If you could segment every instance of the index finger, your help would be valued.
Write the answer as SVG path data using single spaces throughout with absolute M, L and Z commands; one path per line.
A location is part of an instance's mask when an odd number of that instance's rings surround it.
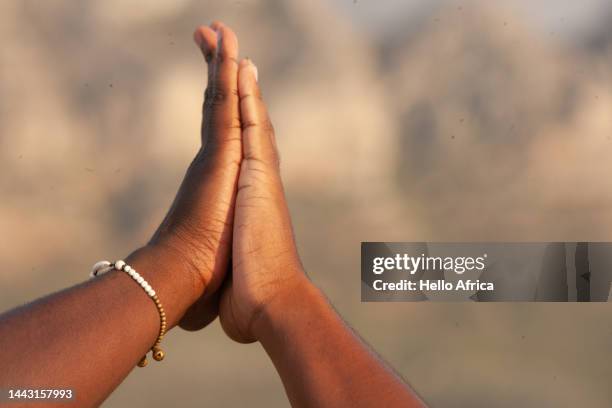
M 202 138 L 203 144 L 208 148 L 216 149 L 229 143 L 240 142 L 240 125 L 237 83 L 238 69 L 237 65 L 238 49 L 238 41 L 234 32 L 223 24 L 215 21 L 210 27 L 200 27 L 196 32 L 202 33 L 202 38 L 206 41 L 213 40 L 210 32 L 211 28 L 216 35 L 217 44 L 208 47 L 213 51 L 205 55 L 209 63 L 208 85 L 205 94 L 205 99 L 203 109 Z

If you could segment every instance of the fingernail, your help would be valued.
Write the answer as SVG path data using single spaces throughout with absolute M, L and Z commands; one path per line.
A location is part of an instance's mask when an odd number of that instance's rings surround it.
M 258 82 L 258 71 L 257 67 L 253 62 L 253 61 L 249 59 L 250 66 L 251 66 L 254 77 L 256 82 Z

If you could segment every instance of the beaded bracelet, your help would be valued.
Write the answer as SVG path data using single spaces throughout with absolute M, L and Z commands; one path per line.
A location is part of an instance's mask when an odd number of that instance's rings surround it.
M 145 279 L 129 265 L 122 260 L 118 260 L 113 263 L 106 261 L 100 261 L 93 265 L 90 275 L 92 278 L 105 273 L 113 269 L 126 272 L 133 280 L 137 282 L 154 302 L 160 317 L 160 329 L 156 341 L 150 349 L 154 360 L 159 361 L 163 360 L 165 353 L 159 346 L 160 343 L 166 332 L 167 326 L 166 315 L 163 307 L 156 293 Z M 148 362 L 145 354 L 139 362 L 138 367 L 145 367 Z

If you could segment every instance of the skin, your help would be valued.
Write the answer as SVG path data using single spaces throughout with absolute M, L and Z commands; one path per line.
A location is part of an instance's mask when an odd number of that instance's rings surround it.
M 203 327 L 219 315 L 223 327 L 230 338 L 243 343 L 260 341 L 279 372 L 291 404 L 297 407 L 337 407 L 424 406 L 413 391 L 368 348 L 344 323 L 317 288 L 306 277 L 297 252 L 279 170 L 279 159 L 274 133 L 257 81 L 257 69 L 248 59 L 237 63 L 238 45 L 235 33 L 218 21 L 209 27 L 199 27 L 193 36 L 209 64 L 209 79 L 203 113 L 202 146 L 188 170 L 171 209 L 149 243 L 125 258 L 155 289 L 166 311 L 169 329 L 179 324 L 189 330 Z M 98 406 L 116 388 L 153 344 L 159 330 L 159 315 L 153 303 L 125 272 L 112 271 L 102 276 L 0 315 L 0 388 L 71 388 L 75 394 L 75 406 Z M 40 401 L 31 406 L 44 406 Z

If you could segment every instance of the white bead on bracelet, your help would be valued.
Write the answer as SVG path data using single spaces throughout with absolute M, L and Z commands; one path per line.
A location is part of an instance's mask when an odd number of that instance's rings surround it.
M 95 277 L 101 275 L 110 271 L 114 269 L 125 272 L 137 282 L 145 291 L 149 296 L 153 298 L 156 293 L 145 279 L 134 269 L 130 265 L 126 264 L 123 260 L 119 260 L 113 263 L 106 261 L 100 261 L 93 265 L 92 270 L 90 274 L 91 277 Z
M 159 345 L 166 332 L 167 327 L 167 323 L 165 311 L 156 293 L 148 282 L 133 268 L 122 260 L 115 261 L 114 263 L 104 260 L 105 261 L 100 261 L 93 265 L 90 275 L 92 278 L 103 274 L 115 269 L 119 271 L 123 271 L 128 274 L 131 278 L 139 284 L 155 304 L 160 316 L 160 329 L 156 340 L 151 349 L 153 357 L 156 361 L 160 361 L 164 358 L 165 354 Z M 143 367 L 147 365 L 146 355 L 139 361 L 138 366 Z

